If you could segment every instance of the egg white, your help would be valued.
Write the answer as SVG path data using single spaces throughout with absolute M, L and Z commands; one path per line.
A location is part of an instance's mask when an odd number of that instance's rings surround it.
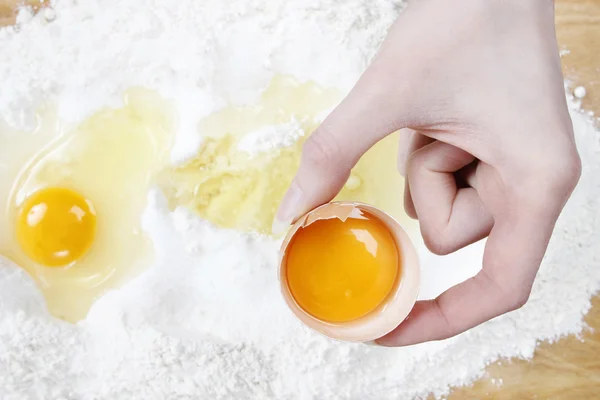
M 152 245 L 141 229 L 141 218 L 153 176 L 167 164 L 172 140 L 173 122 L 171 108 L 153 92 L 140 89 L 132 89 L 126 93 L 124 108 L 100 110 L 73 129 L 68 129 L 47 109 L 39 113 L 39 125 L 35 132 L 13 132 L 0 126 L 0 208 L 3 222 L 0 227 L 0 253 L 27 271 L 35 280 L 46 298 L 49 311 L 56 316 L 71 321 L 82 319 L 95 299 L 105 291 L 118 285 L 152 259 Z M 72 266 L 61 268 L 51 268 L 37 264 L 25 255 L 16 240 L 14 230 L 19 207 L 32 193 L 47 187 L 65 187 L 77 191 L 93 203 L 97 214 L 97 229 L 94 242 L 89 252 Z

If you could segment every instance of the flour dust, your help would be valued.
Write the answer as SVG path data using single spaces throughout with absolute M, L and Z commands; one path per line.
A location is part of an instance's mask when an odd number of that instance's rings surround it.
M 171 212 L 161 191 L 151 190 L 142 222 L 156 248 L 156 261 L 144 274 L 97 300 L 85 320 L 73 325 L 50 317 L 37 287 L 21 268 L 0 260 L 0 398 L 5 399 L 316 399 L 404 399 L 447 394 L 451 385 L 466 385 L 482 375 L 485 366 L 501 357 L 531 358 L 537 342 L 581 332 L 591 296 L 600 288 L 599 250 L 600 222 L 596 212 L 600 195 L 600 145 L 591 121 L 573 106 L 572 117 L 584 167 L 581 181 L 559 220 L 528 305 L 449 340 L 398 349 L 388 349 L 331 341 L 308 330 L 287 310 L 279 294 L 276 270 L 278 239 L 218 228 L 180 207 Z M 99 108 L 119 104 L 122 93 L 131 86 L 145 86 L 174 101 L 180 117 L 172 161 L 179 164 L 195 154 L 203 138 L 196 130 L 199 119 L 228 105 L 252 104 L 277 72 L 348 92 L 376 51 L 388 28 L 405 4 L 387 0 L 318 0 L 310 1 L 238 0 L 229 1 L 57 0 L 51 13 L 20 13 L 18 26 L 0 30 L 0 122 L 20 130 L 35 127 L 35 109 L 46 103 L 58 103 L 60 117 L 75 124 Z M 420 242 L 424 286 L 420 298 L 430 298 L 480 270 L 483 242 L 443 258 L 428 254 Z M 280 128 L 274 126 L 271 132 L 255 134 L 253 142 L 259 147 Z

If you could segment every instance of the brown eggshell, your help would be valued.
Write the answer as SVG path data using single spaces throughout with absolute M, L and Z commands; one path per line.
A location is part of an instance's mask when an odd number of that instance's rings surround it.
M 420 272 L 417 254 L 413 245 L 408 236 L 396 220 L 386 213 L 372 206 L 363 203 L 346 201 L 328 203 L 310 211 L 293 224 L 283 241 L 280 253 L 279 276 L 282 294 L 287 304 L 294 314 L 306 325 L 316 331 L 328 337 L 340 340 L 354 342 L 367 342 L 381 337 L 390 332 L 395 328 L 406 318 L 416 302 L 420 285 Z M 398 248 L 400 257 L 401 273 L 388 297 L 372 312 L 358 319 L 344 323 L 332 323 L 320 320 L 309 314 L 300 307 L 292 296 L 287 279 L 286 267 L 288 246 L 298 230 L 319 220 L 337 218 L 343 221 L 352 216 L 357 217 L 361 215 L 363 210 L 377 218 L 388 227 Z

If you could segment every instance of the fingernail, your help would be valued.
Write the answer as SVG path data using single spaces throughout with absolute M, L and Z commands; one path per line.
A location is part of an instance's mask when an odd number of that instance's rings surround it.
M 291 224 L 295 217 L 297 217 L 302 211 L 304 204 L 304 198 L 302 190 L 294 180 L 284 197 L 276 214 L 272 227 L 272 232 L 275 234 L 279 234 L 285 231 Z
M 377 347 L 380 345 L 374 340 L 371 341 L 361 342 L 365 345 Z
M 278 235 L 286 231 L 286 229 L 290 227 L 291 223 L 291 221 L 287 222 L 280 221 L 276 218 L 275 218 L 272 225 L 272 232 L 274 235 Z

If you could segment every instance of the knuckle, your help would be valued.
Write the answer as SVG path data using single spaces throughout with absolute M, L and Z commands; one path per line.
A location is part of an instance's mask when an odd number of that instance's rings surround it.
M 576 150 L 572 150 L 567 154 L 562 153 L 558 156 L 554 157 L 550 157 L 544 162 L 540 162 L 530 165 L 527 182 L 527 186 L 536 190 L 528 190 L 521 192 L 520 200 L 525 207 L 532 212 L 545 214 L 552 213 L 556 213 L 558 204 L 562 207 L 577 185 L 581 176 L 582 170 L 582 165 L 580 157 Z M 548 201 L 548 199 L 554 199 L 557 201 Z
M 530 291 L 518 290 L 506 297 L 505 304 L 506 311 L 509 312 L 515 311 L 521 308 L 529 301 Z
M 406 176 L 412 179 L 419 179 L 415 177 L 420 173 L 418 172 L 424 167 L 427 157 L 427 153 L 426 149 L 421 148 L 408 155 L 406 163 Z
M 327 131 L 323 130 L 311 135 L 304 145 L 303 150 L 302 157 L 304 161 L 318 168 L 328 168 L 332 165 L 339 163 L 346 160 L 339 144 L 333 135 L 327 133 Z
M 449 244 L 444 233 L 440 230 L 433 227 L 429 226 L 422 225 L 422 235 L 424 243 L 429 250 L 434 254 L 439 255 L 447 255 L 453 252 L 454 249 Z
M 424 243 L 426 246 L 433 254 L 440 255 L 441 248 L 442 246 L 439 240 L 436 236 L 431 234 L 432 233 L 427 230 L 422 230 L 422 235 Z
M 434 308 L 440 318 L 446 325 L 447 329 L 442 330 L 442 335 L 440 335 L 439 339 L 442 340 L 452 337 L 456 335 L 463 330 L 458 328 L 453 324 L 452 320 L 447 317 L 442 308 L 439 301 L 439 297 L 433 300 L 432 300 Z
M 515 311 L 521 308 L 528 302 L 531 291 L 531 285 L 524 287 L 521 282 L 511 279 L 499 281 L 492 276 L 494 275 L 484 270 L 476 277 L 478 277 L 486 289 L 490 291 L 490 293 L 495 293 L 495 297 L 500 310 L 501 310 L 497 315 L 510 312 Z
M 550 190 L 570 193 L 576 186 L 580 178 L 582 169 L 581 160 L 576 150 L 572 150 L 569 154 L 556 158 L 546 170 L 547 183 Z
M 536 163 L 531 170 L 531 178 L 535 179 L 544 184 L 546 190 L 558 194 L 567 192 L 569 193 L 574 189 L 578 182 L 581 175 L 582 167 L 581 160 L 575 148 L 567 152 L 563 151 L 559 152 L 556 156 L 546 157 L 544 161 Z
M 573 191 L 578 183 L 581 176 L 582 170 L 582 164 L 581 159 L 578 153 L 574 152 L 575 153 L 571 155 L 565 161 L 561 167 L 561 172 L 557 175 L 558 182 L 562 189 L 568 191 L 569 193 Z

